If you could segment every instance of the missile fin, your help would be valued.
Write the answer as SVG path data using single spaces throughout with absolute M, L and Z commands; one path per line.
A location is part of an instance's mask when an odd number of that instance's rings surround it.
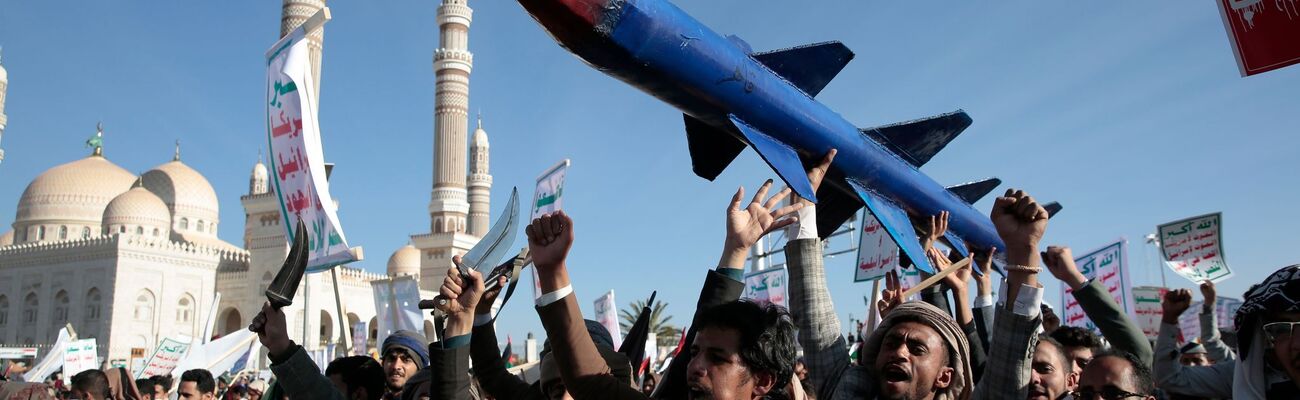
M 985 196 L 1002 183 L 1001 180 L 995 177 L 991 177 L 983 180 L 965 183 L 948 187 L 947 190 L 963 200 L 969 204 L 973 204 Z
M 817 226 L 819 237 L 824 240 L 832 234 L 842 225 L 856 214 L 865 205 L 844 180 L 843 175 L 833 167 L 827 173 L 816 193 L 818 199 L 817 208 Z
M 935 272 L 926 255 L 906 211 L 891 201 L 869 190 L 864 185 L 850 178 L 847 182 L 852 186 L 871 212 L 878 220 L 903 253 L 908 257 L 917 268 L 924 272 L 932 274 Z
M 698 176 L 712 181 L 745 149 L 746 144 L 738 138 L 740 133 L 727 132 L 699 120 L 689 115 L 683 114 L 689 150 L 692 161 L 692 169 Z
M 1061 211 L 1064 207 L 1058 202 L 1053 202 L 1042 205 L 1048 213 L 1049 218 L 1055 215 Z
M 837 40 L 759 53 L 751 54 L 755 59 L 769 68 L 775 73 L 798 87 L 810 96 L 816 96 L 854 57 L 854 53 Z
M 863 134 L 883 145 L 917 168 L 921 167 L 972 123 L 971 119 L 962 109 L 952 112 L 915 120 L 860 130 Z
M 738 118 L 733 113 L 728 116 L 734 125 L 746 138 L 750 144 L 769 165 L 797 195 L 816 203 L 817 199 L 798 154 L 793 148 L 759 131 Z
M 741 38 L 735 35 L 727 35 L 726 38 L 735 45 L 740 48 L 746 53 L 753 53 L 752 47 L 750 44 Z

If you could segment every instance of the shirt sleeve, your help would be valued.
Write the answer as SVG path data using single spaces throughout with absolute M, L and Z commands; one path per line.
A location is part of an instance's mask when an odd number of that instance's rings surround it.
M 1022 285 L 1012 306 L 1012 310 L 1015 314 L 1031 318 L 1036 318 L 1041 313 L 1040 304 L 1041 306 L 1043 288 L 1026 285 Z M 1006 296 L 1008 292 L 1007 287 L 1007 283 L 1004 279 L 1001 284 L 1001 289 L 998 294 L 999 298 L 998 304 L 1000 308 L 1005 306 L 1007 300 Z

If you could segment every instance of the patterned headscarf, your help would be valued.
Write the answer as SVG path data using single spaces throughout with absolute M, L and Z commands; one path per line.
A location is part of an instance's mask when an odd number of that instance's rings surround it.
M 1242 358 L 1249 357 L 1249 351 L 1251 347 L 1251 341 L 1255 339 L 1255 322 L 1267 312 L 1295 312 L 1300 311 L 1300 264 L 1282 268 L 1272 274 L 1261 283 L 1252 286 L 1244 295 L 1244 302 L 1237 312 L 1234 319 L 1235 324 L 1238 328 L 1238 339 Z
M 874 369 L 874 361 L 879 353 L 885 336 L 894 325 L 904 322 L 919 322 L 934 329 L 941 337 L 946 345 L 949 358 L 949 365 L 954 370 L 952 382 L 945 392 L 935 395 L 934 400 L 965 400 L 969 398 L 974 387 L 969 356 L 969 346 L 964 332 L 954 319 L 945 312 L 932 305 L 918 301 L 910 301 L 897 306 L 884 317 L 880 324 L 865 342 L 862 363 L 870 370 Z

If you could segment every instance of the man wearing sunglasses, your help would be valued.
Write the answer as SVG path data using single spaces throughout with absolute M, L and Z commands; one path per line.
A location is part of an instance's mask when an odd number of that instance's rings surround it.
M 1151 377 L 1151 370 L 1135 356 L 1127 352 L 1107 351 L 1097 356 L 1087 364 L 1080 377 L 1078 389 L 1071 393 L 1074 400 L 1105 400 L 1136 399 L 1155 400 L 1155 387 Z
M 1191 396 L 1255 400 L 1300 398 L 1300 328 L 1295 327 L 1300 324 L 1300 265 L 1292 265 L 1276 271 L 1261 283 L 1251 287 L 1244 296 L 1244 302 L 1234 318 L 1238 330 L 1239 356 L 1235 362 L 1225 362 L 1203 367 L 1185 367 L 1175 363 L 1155 362 L 1157 383 L 1164 390 Z

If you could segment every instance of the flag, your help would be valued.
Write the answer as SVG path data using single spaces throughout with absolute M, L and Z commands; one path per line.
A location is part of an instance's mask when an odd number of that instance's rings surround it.
M 610 291 L 598 298 L 594 304 L 595 316 L 595 320 L 605 327 L 612 337 L 614 349 L 621 347 L 622 339 L 622 333 L 618 318 L 614 290 Z
M 299 27 L 276 43 L 267 53 L 266 106 L 266 125 L 271 164 L 271 177 L 288 237 L 292 239 L 297 221 L 301 219 L 305 223 L 309 237 L 309 251 L 308 272 L 320 272 L 333 266 L 356 261 L 355 255 L 350 251 L 337 216 L 335 204 L 330 194 L 325 168 L 318 116 L 317 94 L 314 87 L 305 28 Z
M 406 330 L 418 332 L 423 332 L 423 315 L 418 308 L 419 296 L 418 283 L 410 276 L 403 276 L 392 279 L 372 281 L 371 285 L 375 301 L 378 325 L 375 339 L 377 344 L 383 343 L 387 336 L 398 330 Z
M 257 334 L 245 329 L 236 331 L 208 343 L 195 345 L 191 347 L 185 357 L 178 362 L 172 370 L 173 375 L 179 376 L 180 372 L 196 369 L 204 369 L 220 373 L 232 370 L 246 353 L 252 353 L 259 344 Z
M 535 219 L 545 214 L 552 213 L 562 209 L 562 198 L 566 175 L 571 160 L 565 159 L 550 168 L 537 178 L 537 184 L 532 205 L 532 211 L 530 219 Z
M 618 350 L 619 352 L 624 354 L 633 365 L 642 366 L 644 365 L 638 361 L 646 359 L 648 347 L 645 342 L 651 337 L 649 321 L 652 312 L 651 308 L 655 302 L 657 290 L 651 295 L 635 321 L 632 325 Z M 637 369 L 639 373 L 643 369 Z
M 68 343 L 76 339 L 75 333 L 70 332 L 68 328 L 65 327 L 59 330 L 58 336 L 56 341 L 44 358 L 23 375 L 23 379 L 28 382 L 42 382 L 47 377 L 62 367 L 65 349 Z
M 505 362 L 506 368 L 511 368 L 515 365 L 517 361 L 516 357 L 513 352 L 512 345 L 512 339 L 508 334 L 507 338 L 507 342 L 501 356 L 502 360 Z

